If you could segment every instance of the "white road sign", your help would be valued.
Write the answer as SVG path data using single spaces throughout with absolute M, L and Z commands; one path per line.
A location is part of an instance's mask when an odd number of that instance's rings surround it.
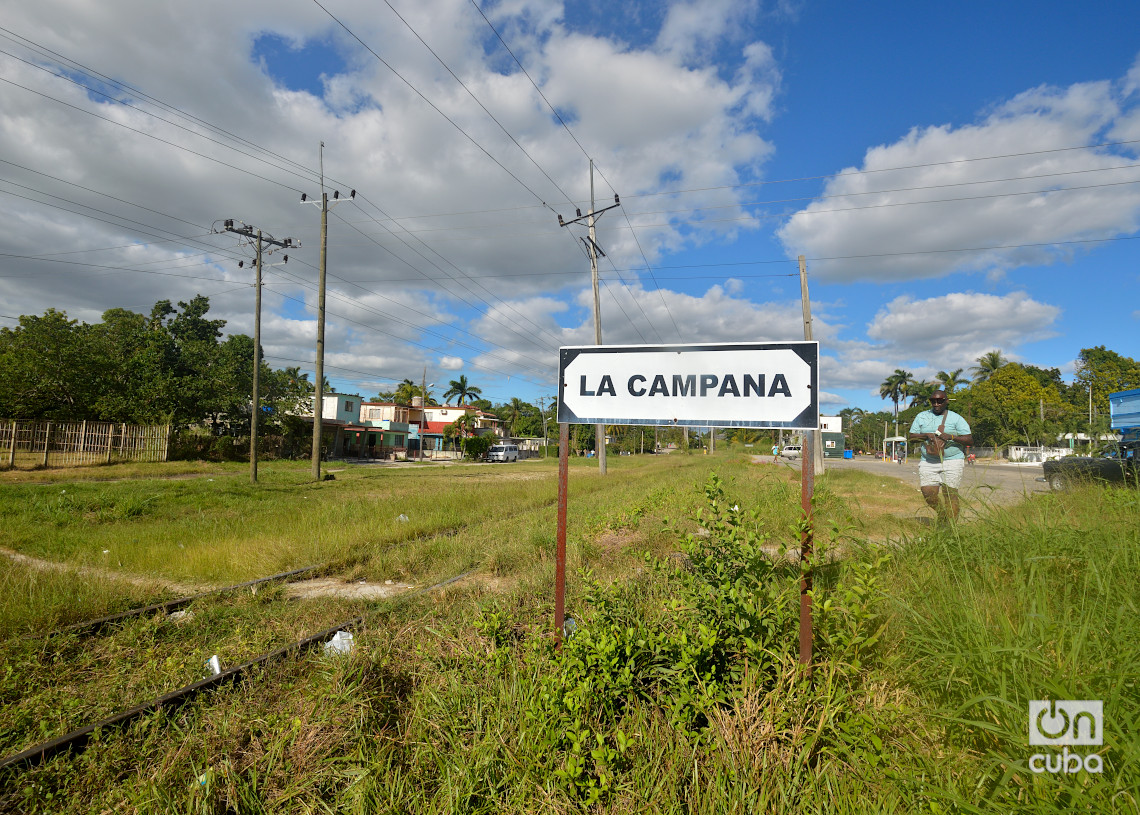
M 805 341 L 780 343 L 738 343 L 713 345 L 601 346 L 564 347 L 560 351 L 559 422 L 583 424 L 627 424 L 810 429 L 818 428 L 818 343 Z

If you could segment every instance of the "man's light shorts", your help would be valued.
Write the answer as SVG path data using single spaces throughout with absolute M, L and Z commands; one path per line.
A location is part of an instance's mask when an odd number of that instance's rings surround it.
M 959 489 L 966 460 L 959 458 L 940 461 L 929 462 L 924 459 L 918 465 L 920 487 L 931 487 L 943 485 L 954 490 Z

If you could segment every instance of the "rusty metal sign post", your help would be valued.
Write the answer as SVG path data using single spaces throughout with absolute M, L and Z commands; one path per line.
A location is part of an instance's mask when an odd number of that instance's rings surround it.
M 568 495 L 568 466 L 569 424 L 564 422 L 559 424 L 559 463 L 558 467 L 559 477 L 557 515 L 555 592 L 555 621 L 557 645 L 560 649 L 563 635 L 565 608 L 565 569 Z
M 814 550 L 814 538 L 812 500 L 814 489 L 814 434 L 805 434 L 803 447 L 801 451 L 801 506 L 803 514 L 803 525 L 801 531 L 801 546 L 800 561 L 801 565 L 799 631 L 799 662 L 804 668 L 806 677 L 810 678 L 812 669 L 813 632 L 812 609 L 812 599 L 813 579 L 811 562 Z
M 569 424 L 586 424 L 772 428 L 811 431 L 819 428 L 818 343 L 811 341 L 775 343 L 734 343 L 713 345 L 603 346 L 564 347 L 560 349 L 558 419 L 560 427 L 555 589 L 555 635 L 559 649 L 565 632 L 565 565 L 567 524 Z M 800 661 L 810 677 L 812 653 L 812 571 L 813 539 L 811 502 L 814 489 L 813 433 L 805 432 L 802 454 L 801 501 L 805 519 L 801 534 Z

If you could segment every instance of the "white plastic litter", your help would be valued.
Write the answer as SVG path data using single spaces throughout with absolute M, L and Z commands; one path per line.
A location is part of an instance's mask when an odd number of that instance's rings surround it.
M 191 611 L 187 610 L 176 610 L 168 615 L 168 620 L 175 622 L 182 620 L 191 618 L 193 616 Z
M 218 655 L 213 655 L 210 659 L 206 661 L 207 670 L 209 671 L 209 675 L 217 675 L 221 673 L 220 661 Z
M 342 630 L 336 632 L 331 639 L 324 644 L 324 653 L 327 655 L 334 655 L 347 654 L 352 652 L 354 646 L 352 633 L 347 631 Z
M 397 520 L 401 522 L 405 522 L 409 521 L 409 517 L 404 514 L 400 514 L 397 519 Z

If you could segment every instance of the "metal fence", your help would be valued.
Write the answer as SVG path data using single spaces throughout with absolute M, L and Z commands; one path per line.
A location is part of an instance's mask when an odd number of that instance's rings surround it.
M 141 426 L 104 422 L 45 422 L 8 420 L 0 422 L 0 466 L 25 469 L 41 467 L 68 467 L 126 461 L 153 462 L 168 460 L 171 426 Z

